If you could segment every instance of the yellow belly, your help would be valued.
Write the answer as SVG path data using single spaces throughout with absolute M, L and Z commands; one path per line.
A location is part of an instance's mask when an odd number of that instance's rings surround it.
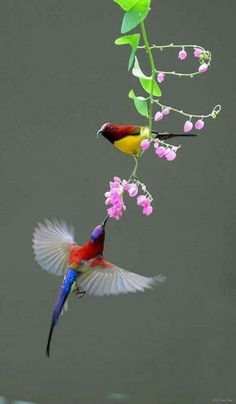
M 127 136 L 124 138 L 120 140 L 114 142 L 114 146 L 120 150 L 121 151 L 128 154 L 137 154 L 140 150 L 140 145 L 141 141 L 147 137 L 147 136 L 143 134 L 141 135 L 142 134 L 135 136 Z

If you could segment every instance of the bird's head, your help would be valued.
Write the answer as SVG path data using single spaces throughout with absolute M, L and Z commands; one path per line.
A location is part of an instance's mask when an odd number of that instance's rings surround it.
M 109 217 L 108 215 L 101 224 L 95 227 L 91 234 L 90 239 L 91 242 L 95 243 L 99 242 L 103 242 L 105 237 L 105 226 L 107 221 Z
M 103 136 L 108 140 L 113 143 L 113 138 L 115 131 L 116 127 L 109 122 L 103 124 L 97 133 L 97 137 L 101 134 Z
M 127 136 L 132 135 L 136 135 L 140 134 L 140 126 L 130 125 L 116 125 L 109 122 L 108 122 L 104 124 L 103 124 L 97 133 L 97 137 L 101 134 L 108 140 L 112 143 L 113 143 L 122 139 Z

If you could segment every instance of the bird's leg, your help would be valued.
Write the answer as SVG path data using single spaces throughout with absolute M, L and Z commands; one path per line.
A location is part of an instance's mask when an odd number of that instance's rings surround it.
M 73 293 L 77 296 L 75 297 L 78 297 L 80 299 L 84 297 L 86 293 L 86 291 L 81 289 L 81 287 L 77 285 L 74 287 Z
M 135 165 L 133 170 L 130 176 L 129 180 L 138 180 L 138 178 L 136 174 L 137 169 L 138 165 L 139 156 L 135 155 L 133 155 L 133 156 L 135 160 Z

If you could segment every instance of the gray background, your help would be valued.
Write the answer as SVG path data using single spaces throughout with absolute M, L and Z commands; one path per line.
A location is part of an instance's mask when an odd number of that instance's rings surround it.
M 105 215 L 103 195 L 113 175 L 128 178 L 133 162 L 129 157 L 119 153 L 104 139 L 96 140 L 96 132 L 101 124 L 109 120 L 116 123 L 144 123 L 126 96 L 130 88 L 138 89 L 137 83 L 127 72 L 128 47 L 116 47 L 113 43 L 119 32 L 122 13 L 112 1 L 0 0 L 0 160 L 1 192 L 0 203 L 1 261 L 0 304 L 1 325 L 0 334 L 0 395 L 10 400 L 24 400 L 39 404 L 57 404 L 127 402 L 135 404 L 205 404 L 226 399 L 236 402 L 235 379 L 235 267 L 234 228 L 235 220 L 234 183 L 235 165 L 234 160 L 235 140 L 233 98 L 234 73 L 233 58 L 235 51 L 233 36 L 235 1 L 203 0 L 154 0 L 147 26 L 150 42 L 167 43 L 172 42 L 201 44 L 213 52 L 213 62 L 208 74 L 192 79 L 169 78 L 163 86 L 163 102 L 194 112 L 208 112 L 219 101 L 223 106 L 223 112 L 217 120 L 209 120 L 203 133 L 196 139 L 186 139 L 176 161 L 172 163 L 157 160 L 153 152 L 146 153 L 141 163 L 140 176 L 154 196 L 155 213 L 149 218 L 143 216 L 133 200 L 127 202 L 128 210 L 120 222 L 110 221 L 107 226 L 106 255 L 114 262 L 130 270 L 149 275 L 161 273 L 169 277 L 165 285 L 145 294 L 106 298 L 86 298 L 81 301 L 71 298 L 69 311 L 59 322 L 54 336 L 50 361 L 44 355 L 52 308 L 60 285 L 60 279 L 49 275 L 38 267 L 33 258 L 31 241 L 34 224 L 44 218 L 63 218 L 75 226 L 79 243 L 86 242 L 92 229 Z M 175 51 L 159 55 L 160 69 L 181 67 L 185 72 L 197 67 L 193 57 L 181 64 L 177 60 Z M 162 130 L 181 130 L 183 119 L 173 114 L 160 124 Z

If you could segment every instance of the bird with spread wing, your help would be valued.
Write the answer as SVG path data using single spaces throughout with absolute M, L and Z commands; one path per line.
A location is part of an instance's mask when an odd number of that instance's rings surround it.
M 108 216 L 104 221 L 93 230 L 87 243 L 82 246 L 77 245 L 74 239 L 74 230 L 64 222 L 46 220 L 43 224 L 39 223 L 34 232 L 33 239 L 33 248 L 36 261 L 42 268 L 48 272 L 58 276 L 64 276 L 56 303 L 53 310 L 46 351 L 48 357 L 50 354 L 50 347 L 53 330 L 63 309 L 67 303 L 68 295 L 72 292 L 82 298 L 85 294 L 99 296 L 125 294 L 130 292 L 143 291 L 151 288 L 156 283 L 165 281 L 165 277 L 159 275 L 152 277 L 143 276 L 130 272 L 115 265 L 110 262 L 103 257 L 103 253 L 105 237 L 105 227 Z

